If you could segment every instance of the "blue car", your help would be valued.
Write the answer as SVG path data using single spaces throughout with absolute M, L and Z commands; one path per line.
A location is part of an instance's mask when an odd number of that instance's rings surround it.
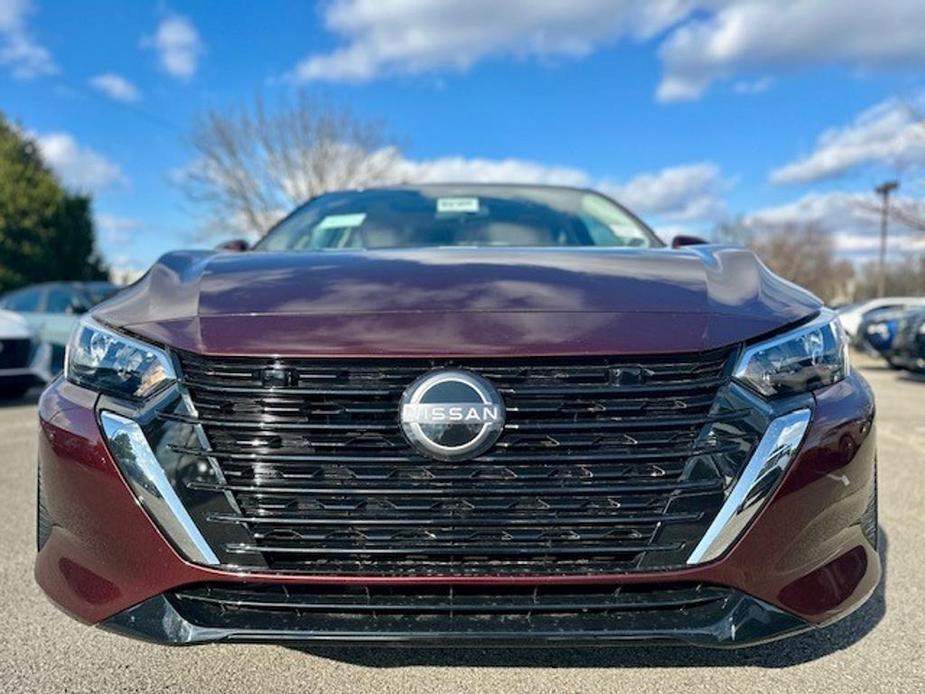
M 918 309 L 905 311 L 898 322 L 888 358 L 892 368 L 903 369 L 918 373 L 925 373 L 925 309 Z
M 861 322 L 854 338 L 854 346 L 866 353 L 884 358 L 891 367 L 897 369 L 901 368 L 893 358 L 894 343 L 900 324 L 908 314 L 913 312 L 920 313 L 922 309 L 907 309 L 886 308 L 874 310 L 868 313 Z

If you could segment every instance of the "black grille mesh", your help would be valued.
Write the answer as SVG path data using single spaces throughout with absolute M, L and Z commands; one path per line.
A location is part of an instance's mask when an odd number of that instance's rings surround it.
M 678 635 L 679 628 L 695 634 L 715 630 L 742 597 L 729 589 L 702 584 L 475 586 L 420 586 L 340 585 L 322 586 L 212 583 L 182 587 L 170 593 L 168 598 L 183 618 L 201 627 L 230 631 L 238 638 L 260 640 L 268 634 L 308 640 L 333 640 L 348 642 L 414 641 L 444 646 L 450 643 L 518 643 L 538 641 L 574 643 L 576 639 L 592 641 L 620 634 L 624 639 L 642 635 Z
M 258 556 L 269 570 L 339 575 L 504 575 L 583 574 L 681 566 L 722 503 L 729 482 L 755 443 L 754 427 L 746 423 L 748 413 L 729 405 L 720 395 L 729 377 L 729 350 L 682 357 L 492 360 L 329 360 L 212 358 L 180 354 L 184 380 L 197 414 L 161 413 L 163 419 L 202 424 L 211 452 L 194 445 L 170 445 L 181 456 L 215 462 L 222 473 L 215 480 L 188 482 L 195 492 L 231 495 L 234 502 L 225 510 L 208 512 L 206 531 L 226 523 L 247 529 L 246 537 L 220 541 L 223 555 L 246 568 Z M 491 381 L 505 400 L 508 422 L 494 448 L 470 462 L 444 463 L 422 457 L 405 442 L 398 421 L 399 399 L 404 389 L 424 372 L 446 367 L 471 369 Z
M 311 613 L 352 614 L 396 613 L 401 614 L 505 614 L 570 613 L 580 611 L 604 611 L 679 609 L 722 599 L 729 593 L 725 589 L 697 583 L 618 585 L 517 585 L 495 586 L 461 585 L 438 586 L 364 585 L 303 585 L 214 583 L 186 586 L 171 593 L 175 600 L 229 612 L 275 612 L 300 617 Z

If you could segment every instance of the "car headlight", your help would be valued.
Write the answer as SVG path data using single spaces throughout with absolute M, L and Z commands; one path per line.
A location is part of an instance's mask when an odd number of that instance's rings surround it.
M 735 379 L 766 397 L 805 392 L 836 383 L 845 378 L 849 370 L 846 336 L 840 322 L 833 312 L 824 309 L 818 317 L 807 324 L 785 334 L 746 348 L 736 366 L 734 374 Z
M 68 343 L 65 361 L 65 376 L 69 381 L 92 390 L 117 396 L 138 399 L 146 398 L 177 379 L 171 360 L 165 352 L 151 345 L 117 333 L 101 325 L 88 317 L 84 317 L 75 327 Z

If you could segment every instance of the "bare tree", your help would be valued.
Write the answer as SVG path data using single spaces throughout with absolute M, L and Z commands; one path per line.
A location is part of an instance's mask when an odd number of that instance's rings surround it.
M 274 109 L 268 109 L 260 95 L 255 96 L 251 104 L 229 112 L 210 110 L 197 120 L 190 137 L 194 160 L 180 178 L 181 187 L 189 199 L 204 210 L 204 230 L 208 235 L 236 233 L 252 237 L 261 235 L 293 207 L 319 194 L 339 189 L 368 186 L 390 180 L 399 155 L 381 123 L 359 119 L 346 109 L 299 91 L 280 100 Z
M 891 205 L 890 215 L 897 223 L 901 225 L 917 231 L 925 232 L 925 200 L 917 199 L 901 198 Z
M 828 303 L 851 299 L 854 269 L 850 261 L 837 258 L 835 242 L 828 231 L 814 223 L 801 224 L 793 223 L 766 225 L 746 224 L 740 221 L 723 223 L 716 229 L 714 236 L 718 241 L 736 243 L 748 246 L 777 274 L 809 290 Z
M 925 295 L 925 256 L 912 257 L 908 256 L 901 260 L 888 264 L 886 268 L 885 287 L 885 295 L 890 296 L 918 296 Z M 867 262 L 860 269 L 854 299 L 859 300 L 876 297 L 878 293 L 878 266 L 876 262 Z
M 898 195 L 891 198 L 889 208 L 889 219 L 900 227 L 912 230 L 925 232 L 925 197 L 925 189 L 920 182 L 913 182 L 912 194 Z M 866 195 L 860 194 L 855 197 L 854 205 L 857 209 L 870 216 L 872 221 L 881 214 L 883 202 L 882 198 L 872 192 Z M 917 187 L 922 188 L 917 196 L 915 189 Z

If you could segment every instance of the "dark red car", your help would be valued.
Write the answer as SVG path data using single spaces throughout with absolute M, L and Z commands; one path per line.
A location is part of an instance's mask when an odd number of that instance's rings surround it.
M 744 646 L 826 625 L 860 606 L 879 582 L 873 399 L 864 379 L 849 368 L 841 325 L 815 297 L 769 272 L 747 249 L 703 245 L 669 249 L 633 215 L 595 192 L 550 187 L 442 185 L 325 194 L 295 211 L 248 252 L 178 252 L 165 255 L 138 283 L 88 313 L 70 340 L 66 371 L 41 397 L 37 580 L 56 605 L 85 622 L 143 639 L 174 644 L 213 641 L 313 641 L 435 644 L 596 643 L 658 640 L 713 646 Z

